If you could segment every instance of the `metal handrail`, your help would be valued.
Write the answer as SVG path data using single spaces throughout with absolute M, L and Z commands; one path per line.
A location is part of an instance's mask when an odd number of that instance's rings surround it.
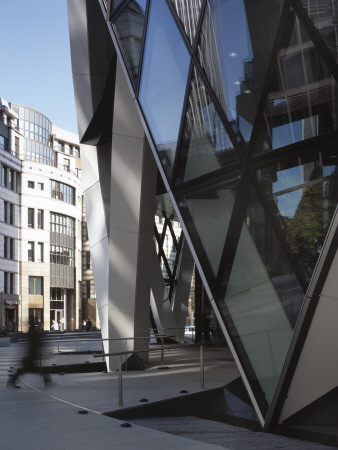
M 122 356 L 125 355 L 135 353 L 146 353 L 160 350 L 158 349 L 147 349 L 109 353 L 101 355 L 93 355 L 94 358 L 109 356 L 118 356 L 118 361 L 119 383 L 119 407 L 123 407 L 123 388 L 122 365 Z M 204 384 L 204 345 L 199 345 L 200 349 L 200 389 L 204 389 L 205 385 Z M 180 344 L 178 345 L 164 347 L 162 344 L 161 349 L 161 366 L 163 363 L 163 356 L 164 350 L 170 350 L 174 348 L 195 347 L 199 344 Z

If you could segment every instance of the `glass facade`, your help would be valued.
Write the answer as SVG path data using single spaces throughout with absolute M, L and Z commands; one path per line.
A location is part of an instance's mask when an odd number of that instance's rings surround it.
M 151 0 L 124 2 L 111 20 L 153 148 L 157 153 L 171 190 L 209 289 L 216 304 L 263 420 L 271 405 L 301 307 L 338 201 L 337 139 L 338 135 L 338 39 L 336 2 L 315 0 L 262 0 L 258 2 L 239 0 Z
M 146 37 L 139 96 L 140 103 L 150 128 L 165 170 L 170 174 L 174 161 L 185 93 L 190 60 L 187 49 L 164 0 L 151 1 L 149 23 Z

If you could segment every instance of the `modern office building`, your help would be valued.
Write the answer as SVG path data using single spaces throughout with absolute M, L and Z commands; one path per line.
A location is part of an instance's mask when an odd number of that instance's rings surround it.
M 82 318 L 82 225 L 83 193 L 82 189 L 79 144 L 77 135 L 58 128 L 44 115 L 27 107 L 1 100 L 0 110 L 1 114 L 0 132 L 1 192 L 1 278 L 1 328 L 11 330 L 12 324 L 15 331 L 27 331 L 30 321 L 42 321 L 45 330 L 50 330 L 51 320 L 57 320 L 61 329 L 80 329 Z
M 213 309 L 239 369 L 245 386 L 262 427 L 268 431 L 283 423 L 337 424 L 337 403 L 338 357 L 335 344 L 338 337 L 337 233 L 338 165 L 338 19 L 337 3 L 330 0 L 68 0 L 73 76 L 84 173 L 84 190 L 91 250 L 102 330 L 105 337 L 137 336 L 147 332 L 154 285 L 152 258 L 154 217 L 160 203 L 163 217 L 179 221 L 184 233 L 186 256 L 180 263 L 186 291 L 194 260 Z M 169 306 L 156 295 L 159 318 L 173 316 L 178 324 L 187 310 L 183 291 Z M 118 350 L 118 344 L 110 343 L 105 350 Z

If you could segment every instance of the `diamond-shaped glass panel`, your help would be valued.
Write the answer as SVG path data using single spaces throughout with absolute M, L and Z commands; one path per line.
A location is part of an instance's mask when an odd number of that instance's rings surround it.
M 299 20 L 290 10 L 288 23 L 284 31 L 282 44 L 276 62 L 269 94 L 268 93 L 264 114 L 264 123 L 255 146 L 256 153 L 260 153 L 279 148 L 323 134 L 338 129 L 338 114 L 337 108 L 338 91 L 337 84 L 324 61 Z
M 266 413 L 268 405 L 271 401 L 289 346 L 294 326 L 298 317 L 304 294 L 299 282 L 297 268 L 289 258 L 289 254 L 283 240 L 280 236 L 281 231 L 278 225 L 274 225 L 262 205 L 255 191 L 251 188 L 246 213 L 246 217 L 243 224 L 234 260 L 231 266 L 231 270 L 226 270 L 230 275 L 228 280 L 223 280 L 222 286 L 226 287 L 225 295 L 221 289 L 218 298 L 218 305 L 221 309 L 235 346 L 241 358 L 253 390 L 262 412 Z
M 165 170 L 170 175 L 176 151 L 176 147 L 181 119 L 190 62 L 189 54 L 166 3 L 164 0 L 156 0 L 151 2 L 148 24 L 139 95 L 140 102 Z
M 143 33 L 146 7 L 146 0 L 132 0 L 124 9 L 114 22 L 112 24 L 115 30 L 119 43 L 120 48 L 124 57 L 125 63 L 130 75 L 130 77 L 135 89 L 136 89 L 139 69 L 139 64 Z
M 327 0 L 300 0 L 301 4 L 320 33 L 327 46 L 338 63 L 338 5 L 337 1 Z
M 223 166 L 238 160 L 235 150 L 218 115 L 207 91 L 202 81 L 195 70 L 191 84 L 187 110 L 185 119 L 184 128 L 180 151 L 177 177 L 179 181 L 186 181 L 218 169 Z
M 246 2 L 242 0 L 208 0 L 206 8 L 198 50 L 198 56 L 201 64 L 228 118 L 235 130 L 239 129 L 244 139 L 248 141 L 251 135 L 253 125 L 270 55 L 276 32 L 282 4 L 282 0 L 265 0 L 257 2 Z
M 295 158 L 287 161 L 277 163 L 266 168 L 258 170 L 257 177 L 275 204 L 278 210 L 278 218 L 281 224 L 281 228 L 285 231 L 287 241 L 291 251 L 304 274 L 304 278 L 309 282 L 313 272 L 338 201 L 338 150 L 332 152 L 324 152 L 311 156 Z
M 174 7 L 188 37 L 190 41 L 191 45 L 193 45 L 196 34 L 196 30 L 202 4 L 202 0 L 171 0 L 171 2 Z
M 239 177 L 235 177 L 216 186 L 188 194 L 180 199 L 179 203 L 185 222 L 190 230 L 189 234 L 194 237 L 195 248 L 200 257 L 200 261 L 202 261 L 211 268 L 213 275 L 216 277 L 218 270 L 233 208 L 239 181 Z

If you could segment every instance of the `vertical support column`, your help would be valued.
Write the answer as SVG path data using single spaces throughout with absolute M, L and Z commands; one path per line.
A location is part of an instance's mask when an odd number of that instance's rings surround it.
M 116 71 L 111 162 L 110 226 L 109 235 L 109 287 L 108 324 L 110 337 L 140 337 L 149 335 L 149 315 L 151 278 L 153 259 L 153 228 L 155 208 L 156 182 L 157 168 L 148 144 L 121 67 L 118 60 Z M 144 349 L 148 342 L 144 340 L 128 341 L 128 350 Z M 123 341 L 110 341 L 109 352 L 123 351 Z M 114 366 L 113 357 L 109 363 L 110 367 Z

